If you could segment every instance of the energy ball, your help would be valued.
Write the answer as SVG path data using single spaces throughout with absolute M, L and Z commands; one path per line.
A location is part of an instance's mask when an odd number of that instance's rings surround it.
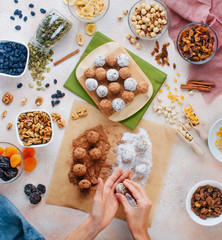
M 119 183 L 116 187 L 116 192 L 119 193 L 120 193 L 124 195 L 128 192 L 128 189 L 125 187 L 123 183 Z
M 122 111 L 125 107 L 126 103 L 120 98 L 117 98 L 112 101 L 112 106 L 115 111 L 118 112 Z
M 124 91 L 122 94 L 122 99 L 127 103 L 128 102 L 132 102 L 134 100 L 135 94 L 133 92 L 129 91 Z
M 89 68 L 85 70 L 84 73 L 85 77 L 89 78 L 93 78 L 95 75 L 95 70 L 93 68 Z
M 115 66 L 117 62 L 117 60 L 116 56 L 112 55 L 108 55 L 107 57 L 106 55 L 105 61 L 106 59 L 106 64 L 111 67 Z
M 79 185 L 81 191 L 82 190 L 88 190 L 91 186 L 91 182 L 89 180 L 85 179 L 84 179 L 80 181 L 78 185 Z
M 140 153 L 144 153 L 148 148 L 149 147 L 147 142 L 143 141 L 140 141 L 136 144 L 135 149 L 136 151 Z
M 94 78 L 89 78 L 85 81 L 85 85 L 88 90 L 93 91 L 97 89 L 98 85 L 97 79 L 96 81 Z
M 110 101 L 106 99 L 105 99 L 101 101 L 100 104 L 101 109 L 103 109 L 105 111 L 110 111 L 112 109 L 112 105 L 111 101 Z
M 106 97 L 108 93 L 108 90 L 106 86 L 101 85 L 97 88 L 96 92 L 97 94 L 100 98 Z
M 127 78 L 124 82 L 124 88 L 129 91 L 133 91 L 136 90 L 137 86 L 137 81 L 135 79 L 131 78 Z
M 81 177 L 81 176 L 85 175 L 86 171 L 86 166 L 82 164 L 76 164 L 75 166 L 74 164 L 73 170 L 73 174 L 74 172 L 75 176 Z
M 147 166 L 144 164 L 139 164 L 141 165 L 137 165 L 135 168 L 135 170 L 136 174 L 141 175 L 145 176 L 143 175 L 145 175 L 147 170 Z
M 106 74 L 107 80 L 113 82 L 111 81 L 116 81 L 119 77 L 119 72 L 115 69 L 109 69 Z
M 139 82 L 137 85 L 137 89 L 139 92 L 140 93 L 146 93 L 148 90 L 148 83 L 144 81 L 143 82 Z
M 120 92 L 120 88 L 121 88 L 120 84 L 116 82 L 112 82 L 114 83 L 110 83 L 108 87 L 109 91 L 114 94 L 116 94 Z
M 106 70 L 104 68 L 100 67 L 95 70 L 95 75 L 98 81 L 101 81 L 105 79 L 106 75 Z
M 86 155 L 86 150 L 83 148 L 79 147 L 75 149 L 74 152 L 74 156 L 78 159 L 83 159 Z
M 87 141 L 94 144 L 97 142 L 98 142 L 99 138 L 100 135 L 98 135 L 100 134 L 95 131 L 89 131 L 87 135 Z
M 129 57 L 125 54 L 121 54 L 117 56 L 117 62 L 120 67 L 127 67 L 128 66 L 130 62 Z
M 135 153 L 133 149 L 127 150 L 127 149 L 123 151 L 121 155 L 122 161 L 122 162 L 126 164 L 126 163 L 130 163 L 133 162 L 133 161 L 135 157 Z
M 106 61 L 105 62 L 105 57 L 101 55 L 99 55 L 95 57 L 94 60 L 94 64 L 98 67 L 103 67 L 105 65 Z
M 120 69 L 119 72 L 119 76 L 123 79 L 125 80 L 126 79 L 130 77 L 131 77 L 131 73 L 129 68 L 128 67 L 124 67 Z
M 96 160 L 100 158 L 102 154 L 100 149 L 96 148 L 94 148 L 90 150 L 89 155 L 93 158 L 91 159 Z

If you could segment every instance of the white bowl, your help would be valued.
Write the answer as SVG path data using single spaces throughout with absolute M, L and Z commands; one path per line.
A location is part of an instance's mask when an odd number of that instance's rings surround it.
M 216 134 L 219 130 L 220 127 L 222 127 L 222 118 L 218 120 L 213 124 L 213 125 L 210 130 L 208 136 L 208 144 L 211 154 L 220 162 L 222 162 L 222 153 L 218 148 L 217 146 L 216 148 L 215 142 L 218 137 Z
M 16 118 L 16 124 L 15 122 L 16 130 L 17 138 L 19 143 L 24 147 L 28 148 L 30 147 L 35 148 L 42 147 L 46 146 L 52 141 L 54 132 L 53 125 L 52 117 L 51 116 L 47 111 L 40 109 L 35 109 L 33 110 L 29 110 L 23 111 L 18 114 Z M 18 121 L 18 117 L 22 114 L 25 113 L 29 113 L 31 112 L 43 112 L 47 114 L 50 118 L 52 131 L 51 138 L 49 141 L 49 142 L 43 144 L 33 145 L 35 144 L 28 146 L 24 145 L 23 141 L 20 138 L 18 129 L 17 125 Z
M 0 43 L 5 42 L 11 42 L 18 43 L 26 47 L 27 51 L 27 55 L 26 64 L 23 72 L 19 75 L 13 75 L 2 73 L 0 73 L 0 77 L 1 76 L 13 78 L 17 78 L 23 76 L 26 71 L 28 67 L 29 57 L 29 49 L 27 45 L 19 41 L 10 40 L 6 39 L 8 40 L 0 40 Z
M 204 180 L 206 181 L 202 181 L 194 185 L 190 190 L 187 195 L 186 202 L 186 209 L 188 213 L 192 220 L 201 225 L 206 226 L 212 226 L 218 224 L 222 222 L 222 214 L 218 217 L 210 218 L 205 219 L 207 220 L 202 219 L 194 213 L 192 209 L 191 208 L 191 199 L 193 194 L 197 189 L 199 186 L 210 185 L 214 187 L 216 187 L 222 191 L 222 184 L 218 182 L 211 180 Z

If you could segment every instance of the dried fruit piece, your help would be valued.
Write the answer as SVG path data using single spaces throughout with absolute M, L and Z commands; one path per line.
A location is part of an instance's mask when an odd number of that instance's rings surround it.
M 78 45 L 83 46 L 85 41 L 85 37 L 82 33 L 78 33 L 77 36 L 77 41 Z
M 37 192 L 37 188 L 32 184 L 27 184 L 26 186 L 25 184 L 24 191 L 27 196 L 30 196 L 32 193 Z
M 5 148 L 0 147 L 0 156 L 2 156 L 5 150 L 3 149 Z
M 35 149 L 33 148 L 24 148 L 23 153 L 22 151 L 23 155 L 24 158 L 29 157 L 33 157 L 35 154 Z
M 38 184 L 37 189 L 39 193 L 40 194 L 44 194 L 46 191 L 46 187 L 42 184 Z
M 37 192 L 33 192 L 35 193 L 31 193 L 30 198 L 30 203 L 33 204 L 38 204 L 41 200 L 41 195 Z
M 88 34 L 90 36 L 94 34 L 97 28 L 97 27 L 96 23 L 90 23 L 86 24 L 85 30 L 86 34 Z
M 12 146 L 8 147 L 6 147 L 5 150 L 5 156 L 10 158 L 12 155 L 17 153 L 18 151 L 16 147 Z
M 37 165 L 37 161 L 36 158 L 32 157 L 27 157 L 26 159 L 25 157 L 24 164 L 24 169 L 26 172 L 30 172 L 34 170 L 35 169 Z
M 10 163 L 11 167 L 15 168 L 21 163 L 22 159 L 21 155 L 18 153 L 17 154 L 13 154 L 10 158 Z

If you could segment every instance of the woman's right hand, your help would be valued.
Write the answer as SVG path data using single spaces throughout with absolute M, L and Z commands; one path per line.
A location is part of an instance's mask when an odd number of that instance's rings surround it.
M 115 194 L 120 202 L 123 206 L 126 215 L 126 219 L 130 230 L 135 240 L 149 240 L 150 238 L 147 231 L 148 219 L 152 205 L 151 201 L 149 199 L 146 194 L 144 187 L 134 182 L 127 179 L 122 183 L 128 188 L 129 192 L 130 191 L 136 202 L 136 205 L 132 207 L 128 202 L 128 201 L 125 196 L 119 193 Z

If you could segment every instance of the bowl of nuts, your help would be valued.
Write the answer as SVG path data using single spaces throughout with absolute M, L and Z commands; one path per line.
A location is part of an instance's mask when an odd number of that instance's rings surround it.
M 212 226 L 218 224 L 222 222 L 222 188 L 222 184 L 218 182 L 211 180 L 205 180 L 194 185 L 190 190 L 187 196 L 186 201 L 186 208 L 189 215 L 192 219 L 192 220 L 201 225 L 208 226 Z
M 183 59 L 190 63 L 195 64 L 203 64 L 209 61 L 213 58 L 217 51 L 218 47 L 218 38 L 216 32 L 208 25 L 204 23 L 198 22 L 194 22 L 189 24 L 182 28 L 177 37 L 177 48 L 179 53 Z
M 154 40 L 158 38 L 164 34 L 168 28 L 169 26 L 169 13 L 166 7 L 163 3 L 158 0 L 143 0 L 134 4 L 130 10 L 128 16 L 128 23 L 131 30 L 137 37 L 146 40 Z
M 99 20 L 103 17 L 104 17 L 107 12 L 109 8 L 110 2 L 110 0 L 96 0 L 98 1 L 87 0 L 81 1 L 83 0 L 64 0 L 66 1 L 71 14 L 76 18 L 81 21 L 83 22 L 90 23 L 95 22 Z
M 14 145 L 10 143 L 6 142 L 0 142 L 0 184 L 4 184 L 13 182 L 14 181 L 19 178 L 19 177 L 22 173 L 24 168 L 24 158 L 22 152 Z
M 24 111 L 18 114 L 17 119 L 16 117 L 17 134 L 17 138 L 19 142 L 22 146 L 29 147 L 39 147 L 46 146 L 52 141 L 53 135 L 53 128 L 52 119 L 49 113 L 44 110 L 41 110 L 37 109 L 39 110 L 34 110 Z

